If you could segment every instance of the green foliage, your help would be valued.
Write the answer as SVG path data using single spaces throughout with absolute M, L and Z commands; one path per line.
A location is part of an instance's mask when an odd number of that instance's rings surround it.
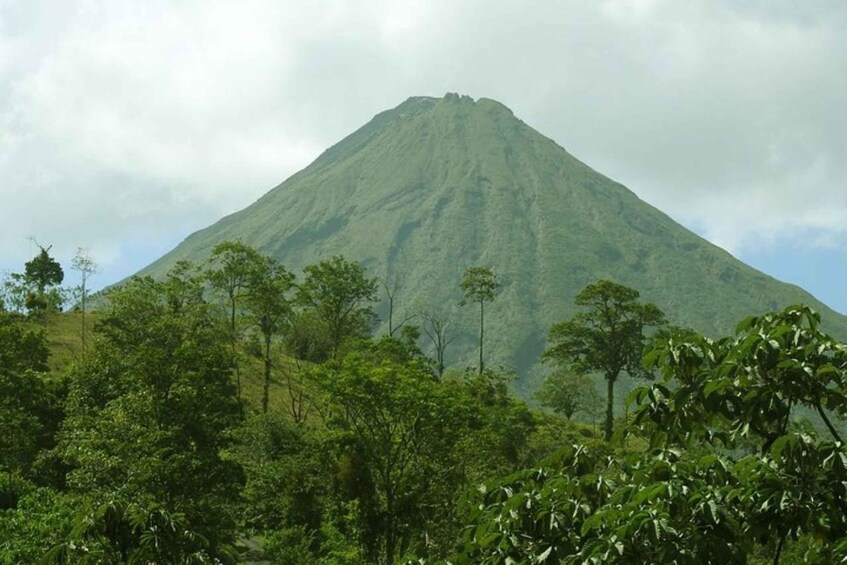
M 260 258 L 255 266 L 247 283 L 246 305 L 252 319 L 263 337 L 264 347 L 264 378 L 262 402 L 262 410 L 267 414 L 272 365 L 271 348 L 273 337 L 282 331 L 284 327 L 290 325 L 293 315 L 292 300 L 289 296 L 294 288 L 294 276 L 273 258 Z
M 237 312 L 238 300 L 247 290 L 251 279 L 262 257 L 254 248 L 239 241 L 228 241 L 220 243 L 213 248 L 208 260 L 208 266 L 205 275 L 212 288 L 223 295 L 230 303 L 230 316 Z
M 28 282 L 30 282 L 40 294 L 44 294 L 48 288 L 60 285 L 64 278 L 64 273 L 60 264 L 52 257 L 49 254 L 50 247 L 44 248 L 39 246 L 40 252 L 36 256 L 25 264 L 25 270 L 24 274 Z
M 295 526 L 275 531 L 267 538 L 264 547 L 264 556 L 276 563 L 315 563 L 316 559 L 312 548 L 315 543 L 314 533 L 301 526 Z
M 590 416 L 597 412 L 601 404 L 601 400 L 597 392 L 595 384 L 587 375 L 576 372 L 566 367 L 561 367 L 547 376 L 536 393 L 536 399 L 542 404 L 570 420 L 578 411 Z
M 464 305 L 469 302 L 477 302 L 480 308 L 479 329 L 479 357 L 478 370 L 481 375 L 484 370 L 484 307 L 486 302 L 491 302 L 497 294 L 501 285 L 492 269 L 481 267 L 471 267 L 466 270 L 460 285 L 464 297 L 460 305 Z
M 592 281 L 606 277 L 642 292 L 644 300 L 659 304 L 672 321 L 713 337 L 731 332 L 739 319 L 803 301 L 823 313 L 830 333 L 847 340 L 847 319 L 795 286 L 784 284 L 750 267 L 680 225 L 617 182 L 586 165 L 563 149 L 567 140 L 550 140 L 495 100 L 454 96 L 414 97 L 378 115 L 248 207 L 191 235 L 171 252 L 141 273 L 161 277 L 180 258 L 202 262 L 217 243 L 235 238 L 283 262 L 293 273 L 338 253 L 369 268 L 375 276 L 404 274 L 398 301 L 442 305 L 456 304 L 462 298 L 457 282 L 468 265 L 486 265 L 505 279 L 502 294 L 491 304 L 485 363 L 515 367 L 523 379 L 537 362 L 550 326 L 578 312 L 571 298 Z M 469 310 L 453 319 L 451 334 L 455 336 L 447 364 L 462 368 L 478 362 L 478 317 Z M 388 332 L 387 316 L 377 331 Z
M 49 255 L 49 251 L 52 246 L 46 248 L 39 246 L 39 254 L 25 264 L 25 270 L 22 281 L 27 289 L 24 305 L 31 314 L 45 316 L 48 311 L 55 311 L 59 310 L 64 299 L 58 287 L 64 279 L 64 273 L 61 266 L 54 258 Z
M 190 564 L 213 563 L 235 563 L 235 552 L 230 548 L 218 547 L 214 557 L 207 552 L 209 544 L 205 538 L 193 530 L 183 514 L 169 511 L 155 503 L 128 503 L 109 501 L 90 508 L 84 508 L 78 513 L 66 540 L 53 546 L 43 557 L 42 562 L 59 564 L 140 563 L 176 562 Z
M 26 300 L 28 292 L 27 286 L 23 274 L 17 273 L 6 273 L 3 278 L 2 285 L 0 285 L 0 312 L 4 312 L 24 313 Z
M 233 433 L 236 441 L 229 455 L 243 466 L 247 479 L 243 492 L 243 522 L 248 529 L 258 531 L 272 531 L 301 528 L 305 531 L 314 531 L 321 527 L 324 512 L 325 496 L 330 491 L 332 462 L 323 440 L 309 429 L 291 423 L 278 414 L 253 414 Z
M 605 425 L 605 436 L 607 441 L 612 438 L 614 417 L 613 410 L 614 385 L 622 371 L 633 377 L 645 376 L 641 361 L 646 338 L 645 331 L 648 327 L 656 327 L 665 324 L 664 313 L 653 304 L 639 302 L 639 291 L 605 280 L 600 280 L 584 288 L 575 298 L 576 305 L 590 308 L 575 315 L 572 319 L 551 326 L 548 339 L 549 345 L 543 357 L 583 372 L 600 372 L 607 381 L 607 403 Z
M 7 478 L 0 483 L 0 508 L 14 507 L 20 492 L 21 481 L 49 482 L 51 469 L 46 456 L 48 450 L 53 447 L 55 435 L 62 417 L 63 387 L 61 381 L 46 374 L 48 353 L 44 332 L 26 328 L 21 318 L 8 314 L 0 314 L 0 433 L 0 470 Z
M 355 452 L 365 466 L 376 497 L 376 550 L 386 562 L 391 563 L 408 548 L 414 534 L 429 519 L 421 505 L 426 499 L 427 485 L 436 471 L 437 462 L 445 458 L 455 437 L 455 427 L 451 426 L 451 412 L 429 371 L 420 363 L 403 364 L 383 358 L 378 354 L 366 356 L 351 354 L 338 367 L 320 369 L 315 375 L 334 408 L 332 417 L 326 422 L 329 427 L 349 434 L 356 447 Z
M 28 493 L 19 500 L 16 508 L 0 512 L 0 563 L 38 563 L 49 551 L 53 547 L 62 543 L 64 535 L 73 528 L 75 509 L 74 501 L 49 488 L 38 488 Z
M 463 304 L 467 302 L 475 302 L 481 304 L 492 301 L 497 294 L 501 286 L 494 272 L 490 269 L 482 267 L 470 267 L 465 272 L 462 280 L 460 286 L 464 296 Z
M 234 361 L 236 377 L 236 395 L 240 407 L 242 399 L 240 366 L 238 362 L 238 344 L 240 335 L 238 323 L 239 304 L 243 294 L 247 292 L 251 281 L 257 277 L 256 272 L 262 264 L 262 257 L 255 249 L 238 241 L 224 241 L 214 246 L 208 260 L 208 266 L 205 272 L 205 277 L 213 291 L 224 297 L 227 303 L 229 318 L 229 338 Z
M 340 353 L 344 345 L 367 335 L 375 315 L 370 303 L 377 300 L 377 280 L 367 278 L 363 267 L 340 256 L 335 257 L 304 268 L 305 279 L 298 289 L 298 302 L 325 327 L 325 334 L 328 338 L 331 356 L 335 357 Z
M 656 367 L 664 377 L 664 382 L 637 391 L 633 399 L 641 405 L 635 422 L 653 427 L 653 441 L 696 441 L 719 442 L 732 447 L 744 439 L 756 442 L 764 453 L 778 439 L 788 432 L 792 410 L 801 405 L 816 411 L 834 440 L 842 442 L 827 413 L 847 416 L 847 397 L 845 393 L 845 372 L 847 368 L 847 348 L 820 330 L 818 314 L 807 307 L 795 306 L 784 311 L 745 319 L 738 327 L 737 336 L 714 341 L 697 335 L 687 339 L 671 339 L 645 357 L 645 363 Z
M 29 371 L 46 372 L 49 353 L 45 337 L 45 333 L 41 330 L 34 330 L 26 327 L 21 319 L 13 315 L 0 313 L 0 373 L 8 374 Z
M 460 411 L 460 437 L 454 451 L 456 459 L 466 477 L 468 488 L 491 477 L 509 473 L 531 462 L 526 458 L 529 440 L 535 426 L 535 421 L 524 402 L 514 399 L 509 392 L 509 386 L 516 378 L 515 373 L 502 370 L 485 369 L 481 375 L 468 368 L 460 382 L 446 382 L 446 389 Z
M 634 431 L 650 440 L 650 450 L 628 454 L 598 453 L 577 444 L 542 464 L 492 484 L 469 498 L 464 510 L 468 527 L 453 563 L 597 563 L 611 561 L 629 563 L 746 563 L 753 554 L 767 552 L 773 564 L 791 554 L 803 562 L 832 563 L 847 558 L 847 455 L 825 408 L 841 411 L 846 348 L 819 331 L 819 316 L 806 307 L 793 307 L 784 311 L 747 319 L 739 325 L 737 336 L 716 342 L 685 332 L 673 332 L 646 360 L 661 371 L 665 381 L 638 390 L 630 397 L 637 403 Z M 817 409 L 833 442 L 789 427 L 791 408 L 801 405 Z
M 561 365 L 544 383 L 539 399 L 565 416 L 533 411 L 509 393 L 517 374 L 504 370 L 443 371 L 443 363 L 427 359 L 417 345 L 421 329 L 405 323 L 398 335 L 368 338 L 373 286 L 360 266 L 337 257 L 306 270 L 307 284 L 293 301 L 294 277 L 273 260 L 261 258 L 245 246 L 223 247 L 255 258 L 237 298 L 236 317 L 251 321 L 264 342 L 253 347 L 265 362 L 266 413 L 241 415 L 233 382 L 234 359 L 247 346 L 231 327 L 232 313 L 208 303 L 211 282 L 190 263 L 180 262 L 165 280 L 134 279 L 111 295 L 108 309 L 98 315 L 95 345 L 71 364 L 68 376 L 48 373 L 48 350 L 57 347 L 20 314 L 0 313 L 0 484 L 5 509 L 0 511 L 0 562 L 106 563 L 231 562 L 239 558 L 334 565 L 446 560 L 451 563 L 651 563 L 842 562 L 847 557 L 847 463 L 839 419 L 847 416 L 847 347 L 821 330 L 819 315 L 803 305 L 744 320 L 733 336 L 712 341 L 691 330 L 661 327 L 642 366 L 646 327 L 662 322 L 662 314 L 631 289 L 602 280 L 576 297 L 585 310 L 552 331 L 548 356 Z M 591 392 L 588 371 L 600 372 L 612 384 L 620 373 L 638 376 L 657 374 L 661 379 L 632 393 L 633 418 L 620 429 L 630 440 L 620 447 L 600 440 L 591 426 L 569 420 Z M 250 386 L 259 381 L 259 360 L 243 358 Z M 346 304 L 347 321 L 333 326 L 332 304 Z M 267 394 L 271 366 L 282 368 L 274 397 Z M 280 362 L 284 349 L 319 363 Z M 251 551 L 237 557 L 230 546 L 237 534 Z M 314 409 L 308 422 L 296 403 Z M 349 287 L 361 289 L 358 300 L 346 294 Z M 441 331 L 424 317 L 424 331 Z
M 70 487 L 96 509 L 113 501 L 127 512 L 134 508 L 143 513 L 161 510 L 175 521 L 180 515 L 207 544 L 212 555 L 223 555 L 225 544 L 232 540 L 234 524 L 230 509 L 242 478 L 239 467 L 221 459 L 220 452 L 230 443 L 225 431 L 237 424 L 237 405 L 231 380 L 231 360 L 225 328 L 202 298 L 202 285 L 190 265 L 183 264 L 164 282 L 136 278 L 110 295 L 110 309 L 102 316 L 96 343 L 89 355 L 73 369 L 65 424 L 60 446 L 65 459 L 73 468 L 68 479 Z

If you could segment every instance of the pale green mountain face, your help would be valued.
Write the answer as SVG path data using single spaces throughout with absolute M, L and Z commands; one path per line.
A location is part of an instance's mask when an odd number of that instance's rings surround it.
M 514 116 L 510 110 L 496 101 L 451 95 L 442 98 L 414 97 L 380 114 L 250 206 L 188 237 L 183 243 L 140 273 L 161 276 L 177 260 L 203 261 L 217 242 L 235 238 L 279 259 L 292 271 L 337 254 L 361 262 L 374 277 L 400 277 L 401 284 L 395 303 L 401 313 L 422 304 L 453 312 L 453 328 L 460 336 L 446 352 L 450 366 L 474 366 L 478 312 L 472 305 L 459 309 L 459 284 L 465 268 L 476 264 L 494 269 L 503 282 L 502 292 L 486 310 L 486 364 L 511 366 L 525 376 L 538 361 L 550 325 L 574 314 L 573 297 L 584 286 L 602 277 L 633 287 L 665 311 L 670 321 L 712 335 L 727 335 L 743 317 L 801 302 L 819 309 L 830 332 L 847 337 L 847 320 L 798 287 L 780 282 L 748 266 L 683 227 L 637 197 L 625 187 L 599 174 Z M 385 323 L 388 300 L 379 307 Z

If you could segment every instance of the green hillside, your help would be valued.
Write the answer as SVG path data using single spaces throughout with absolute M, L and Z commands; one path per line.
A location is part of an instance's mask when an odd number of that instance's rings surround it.
M 646 299 L 658 304 L 673 322 L 713 335 L 730 333 L 740 318 L 802 301 L 821 311 L 828 330 L 847 337 L 847 320 L 798 287 L 778 281 L 750 267 L 681 226 L 618 183 L 598 173 L 514 116 L 508 108 L 493 100 L 449 94 L 443 98 L 414 97 L 382 113 L 248 207 L 188 237 L 183 243 L 140 273 L 160 276 L 179 259 L 203 261 L 217 242 L 236 238 L 280 259 L 291 271 L 338 253 L 363 263 L 374 276 L 398 277 L 402 283 L 395 302 L 401 309 L 423 304 L 442 309 L 454 309 L 455 329 L 462 334 L 448 353 L 449 361 L 461 365 L 473 365 L 475 310 L 457 308 L 460 276 L 469 265 L 492 267 L 503 279 L 503 292 L 487 311 L 488 365 L 505 364 L 525 373 L 536 363 L 550 325 L 573 314 L 572 296 L 587 284 L 604 277 L 638 289 Z

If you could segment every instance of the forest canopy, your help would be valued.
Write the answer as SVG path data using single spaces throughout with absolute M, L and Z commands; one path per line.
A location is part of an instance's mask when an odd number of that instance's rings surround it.
M 843 442 L 847 400 L 847 347 L 820 329 L 820 315 L 803 305 L 744 319 L 734 335 L 712 340 L 689 329 L 668 326 L 659 307 L 639 300 L 638 292 L 608 280 L 594 282 L 575 297 L 578 314 L 551 327 L 547 353 L 548 371 L 538 383 L 538 406 L 512 395 L 513 372 L 488 366 L 484 358 L 484 305 L 495 298 L 499 283 L 490 268 L 472 266 L 456 284 L 479 313 L 479 364 L 465 369 L 449 368 L 449 323 L 433 310 L 408 318 L 386 335 L 372 334 L 380 285 L 363 267 L 338 255 L 307 267 L 298 275 L 238 241 L 218 245 L 204 264 L 180 263 L 163 279 L 135 278 L 97 299 L 98 310 L 87 313 L 78 299 L 63 313 L 55 303 L 5 298 L 0 324 L 0 563 L 228 563 L 254 559 L 282 563 L 674 563 L 837 562 L 847 558 L 847 459 Z M 62 270 L 45 248 L 3 287 L 41 296 L 60 290 Z M 621 374 L 639 378 L 623 413 L 615 413 L 612 386 Z

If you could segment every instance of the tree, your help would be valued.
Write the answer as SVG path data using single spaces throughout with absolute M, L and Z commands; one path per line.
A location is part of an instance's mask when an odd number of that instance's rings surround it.
M 847 551 L 847 458 L 838 431 L 830 418 L 847 413 L 847 348 L 819 330 L 820 317 L 805 306 L 797 306 L 741 321 L 735 336 L 713 341 L 687 330 L 666 332 L 643 361 L 660 373 L 662 381 L 633 391 L 628 400 L 637 403 L 634 421 L 628 431 L 639 435 L 648 446 L 644 451 L 610 457 L 608 447 L 596 451 L 578 444 L 533 467 L 486 486 L 467 503 L 468 524 L 461 554 L 450 561 L 458 563 L 546 562 L 581 563 L 613 562 L 632 563 L 745 563 L 768 552 L 770 562 L 842 563 Z M 792 411 L 801 406 L 816 411 L 822 420 L 821 433 L 791 422 Z
M 402 286 L 402 278 L 399 274 L 395 273 L 393 278 L 386 274 L 380 281 L 382 287 L 388 300 L 388 320 L 389 328 L 388 335 L 393 337 L 395 332 L 403 327 L 408 322 L 414 318 L 414 314 L 406 313 L 397 325 L 394 324 L 394 320 L 395 302 L 397 294 Z
M 463 306 L 469 302 L 475 302 L 480 305 L 479 343 L 479 363 L 478 368 L 479 374 L 483 374 L 484 366 L 483 346 L 484 334 L 484 304 L 493 300 L 497 294 L 501 286 L 495 273 L 490 269 L 482 267 L 471 267 L 466 270 L 460 286 L 465 298 L 459 304 Z
M 29 281 L 31 281 L 40 294 L 44 294 L 48 287 L 60 285 L 64 278 L 64 273 L 59 263 L 48 254 L 52 246 L 45 248 L 36 243 L 40 250 L 39 254 L 31 260 L 25 264 L 25 275 Z
M 72 261 L 72 269 L 80 273 L 81 278 L 80 293 L 81 325 L 82 348 L 84 353 L 86 348 L 86 335 L 87 333 L 85 315 L 86 317 L 87 285 L 88 278 L 97 273 L 97 264 L 85 249 L 78 247 L 77 252 Z
M 241 380 L 240 365 L 238 361 L 238 344 L 239 334 L 237 326 L 237 317 L 240 299 L 247 290 L 251 280 L 255 280 L 255 271 L 262 266 L 262 257 L 255 249 L 239 241 L 225 241 L 218 244 L 213 248 L 209 261 L 209 267 L 206 271 L 206 277 L 212 288 L 225 296 L 228 303 L 229 315 L 229 333 L 230 345 L 234 361 L 236 381 L 236 395 L 240 407 L 242 402 L 241 393 Z
M 20 491 L 21 482 L 35 482 L 41 484 L 62 484 L 47 456 L 55 441 L 55 436 L 63 418 L 64 388 L 62 380 L 48 373 L 48 344 L 43 330 L 35 331 L 17 316 L 8 314 L 0 314 L 0 433 L 0 471 L 6 475 L 5 485 L 0 486 L 0 508 L 14 506 Z
M 281 414 L 272 412 L 267 414 L 251 414 L 234 433 L 236 442 L 232 449 L 233 454 L 246 471 L 247 481 L 242 495 L 246 502 L 244 516 L 247 527 L 268 531 L 288 527 L 305 526 L 312 530 L 320 529 L 323 510 L 323 499 L 333 484 L 331 455 L 320 441 L 321 437 L 315 428 L 297 425 Z
M 450 317 L 448 313 L 444 312 L 439 312 L 429 309 L 423 309 L 420 314 L 423 320 L 422 329 L 429 339 L 435 351 L 435 370 L 439 380 L 443 377 L 445 366 L 445 353 L 448 346 L 455 339 L 454 335 L 448 332 L 450 325 Z
M 341 256 L 335 256 L 330 259 L 304 268 L 305 279 L 298 289 L 298 302 L 308 310 L 325 326 L 332 357 L 337 357 L 344 344 L 353 339 L 366 336 L 375 315 L 371 304 L 377 300 L 377 281 L 366 277 L 364 268 L 354 262 L 348 261 Z
M 404 554 L 418 535 L 443 513 L 442 504 L 435 504 L 431 497 L 441 484 L 436 480 L 443 471 L 452 471 L 457 466 L 447 463 L 456 440 L 461 420 L 453 399 L 420 361 L 397 362 L 393 354 L 384 357 L 378 344 L 374 349 L 351 353 L 339 364 L 319 368 L 314 375 L 330 401 L 327 424 L 332 431 L 349 434 L 348 451 L 351 461 L 361 461 L 360 483 L 372 485 L 373 515 L 366 525 L 374 530 L 380 563 L 391 563 Z M 456 495 L 454 489 L 448 489 L 450 496 Z
M 541 386 L 536 392 L 535 397 L 543 405 L 564 416 L 569 420 L 578 412 L 593 414 L 600 401 L 594 382 L 586 375 L 575 371 L 567 367 L 560 367 L 545 378 Z
M 49 253 L 52 246 L 45 248 L 35 242 L 40 250 L 36 256 L 25 264 L 24 280 L 30 289 L 26 299 L 26 308 L 33 313 L 40 313 L 44 322 L 46 323 L 46 313 L 50 310 L 57 310 L 61 304 L 62 299 L 56 288 L 64 279 L 64 273 L 61 266 Z
M 285 325 L 290 325 L 292 316 L 292 302 L 289 295 L 294 287 L 294 276 L 273 258 L 263 258 L 259 263 L 258 268 L 253 269 L 248 285 L 247 297 L 247 306 L 263 337 L 264 349 L 264 374 L 262 404 L 263 414 L 268 412 L 269 390 L 272 366 L 271 347 L 273 337 L 279 333 Z
M 31 293 L 31 285 L 27 282 L 24 274 L 20 273 L 5 273 L 0 290 L 2 301 L 4 305 L 3 309 L 9 312 L 22 313 L 26 311 L 27 298 Z
M 805 306 L 791 306 L 783 311 L 747 318 L 738 325 L 735 336 L 714 340 L 690 333 L 673 335 L 645 356 L 645 362 L 658 369 L 664 380 L 633 392 L 631 398 L 638 403 L 634 425 L 653 446 L 674 450 L 711 448 L 715 451 L 744 455 L 730 467 L 732 474 L 724 503 L 736 513 L 737 531 L 772 551 L 772 562 L 778 564 L 789 540 L 805 537 L 815 541 L 804 558 L 805 562 L 842 562 L 847 551 L 847 460 L 841 435 L 831 418 L 847 416 L 847 347 L 820 330 L 820 315 Z M 822 439 L 814 429 L 804 429 L 791 420 L 801 406 L 821 417 Z
M 72 369 L 66 419 L 62 429 L 59 450 L 72 469 L 68 476 L 69 493 L 99 509 L 104 502 L 145 512 L 159 508 L 171 516 L 183 515 L 187 524 L 208 542 L 207 552 L 213 556 L 222 555 L 223 549 L 234 537 L 233 507 L 242 479 L 238 465 L 221 457 L 231 442 L 229 432 L 239 421 L 226 328 L 203 298 L 203 285 L 190 264 L 182 263 L 163 282 L 147 278 L 135 278 L 109 294 L 109 309 L 104 312 L 96 330 L 99 336 L 86 357 Z M 143 533 L 136 540 L 140 543 L 149 538 Z
M 571 320 L 553 325 L 550 330 L 548 338 L 549 345 L 543 356 L 562 365 L 571 365 L 575 369 L 582 372 L 596 371 L 602 373 L 607 383 L 606 414 L 604 430 L 606 441 L 611 439 L 613 429 L 614 385 L 621 373 L 625 372 L 632 377 L 645 376 L 642 361 L 646 328 L 661 326 L 666 322 L 661 309 L 650 303 L 640 303 L 638 291 L 607 280 L 600 280 L 584 288 L 575 298 L 575 305 L 589 307 L 588 311 L 578 313 Z

